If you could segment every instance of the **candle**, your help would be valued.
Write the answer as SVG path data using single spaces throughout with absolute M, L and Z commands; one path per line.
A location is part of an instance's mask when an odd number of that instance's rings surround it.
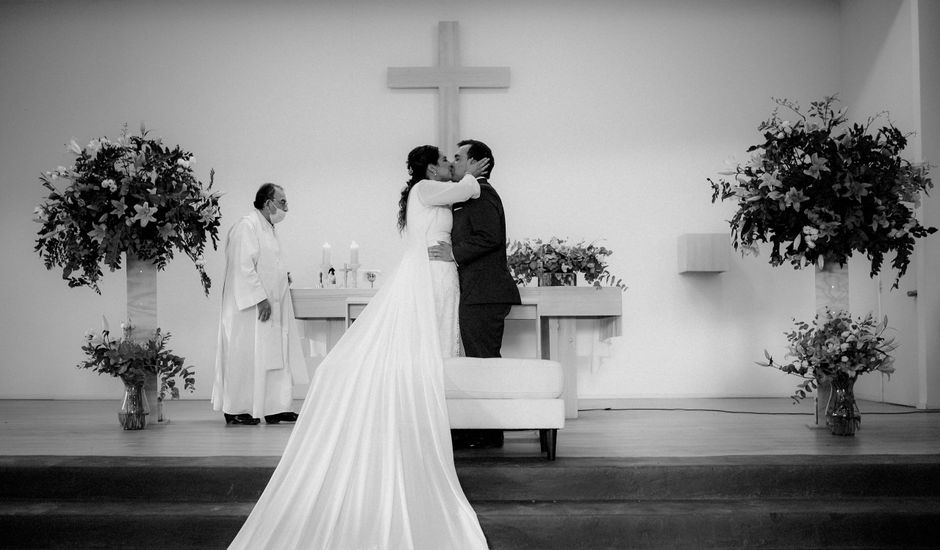
M 327 267 L 331 265 L 331 247 L 329 243 L 324 243 L 323 247 L 322 256 L 322 265 Z
M 359 264 L 359 245 L 354 241 L 352 241 L 350 249 L 350 265 L 355 266 Z

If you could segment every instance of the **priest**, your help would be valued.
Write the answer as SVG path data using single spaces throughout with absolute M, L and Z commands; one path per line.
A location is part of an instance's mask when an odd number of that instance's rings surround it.
M 285 218 L 288 208 L 284 188 L 272 183 L 265 183 L 257 190 L 253 210 L 233 225 L 228 234 L 225 246 L 226 262 L 212 400 L 213 410 L 222 411 L 227 425 L 257 425 L 262 415 L 269 424 L 296 421 L 297 415 L 292 409 L 293 383 L 307 383 L 307 378 L 290 296 L 289 277 L 281 257 L 281 249 L 275 226 Z

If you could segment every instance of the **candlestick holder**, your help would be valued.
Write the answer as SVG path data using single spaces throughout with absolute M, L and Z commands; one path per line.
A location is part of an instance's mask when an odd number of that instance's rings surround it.
M 348 288 L 358 288 L 358 271 L 361 265 L 357 263 L 352 263 L 349 267 L 349 271 L 351 274 L 351 286 L 348 286 Z

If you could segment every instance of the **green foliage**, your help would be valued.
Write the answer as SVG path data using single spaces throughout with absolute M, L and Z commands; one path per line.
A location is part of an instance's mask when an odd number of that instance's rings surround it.
M 625 291 L 627 287 L 622 280 L 609 273 L 604 259 L 613 252 L 605 247 L 582 241 L 569 245 L 565 239 L 552 237 L 547 243 L 539 239 L 526 239 L 509 244 L 508 265 L 517 284 L 527 284 L 533 277 L 537 278 L 543 274 L 550 274 L 555 278 L 567 273 L 581 273 L 586 282 L 599 286 L 603 283 Z
M 141 344 L 130 338 L 132 327 L 122 323 L 123 333 L 122 337 L 115 339 L 111 338 L 110 331 L 106 328 L 99 334 L 89 332 L 82 348 L 86 356 L 76 367 L 121 378 L 127 384 L 143 383 L 147 375 L 157 375 L 160 381 L 159 396 L 162 400 L 168 392 L 174 400 L 180 396 L 176 378 L 182 378 L 185 389 L 193 393 L 195 380 L 192 366 L 184 366 L 185 359 L 173 353 L 165 347 L 171 333 L 163 334 L 158 327 L 151 338 Z
M 926 165 L 916 166 L 899 156 L 907 144 L 907 137 L 889 122 L 872 134 L 869 129 L 878 117 L 869 118 L 867 124 L 847 124 L 844 108 L 836 111 L 837 98 L 833 96 L 811 104 L 808 114 L 802 113 L 798 104 L 785 99 L 776 99 L 777 107 L 770 118 L 759 125 L 765 141 L 748 149 L 753 155 L 750 161 L 722 174 L 733 178 L 710 181 L 713 203 L 719 199 L 737 201 L 738 209 L 730 221 L 734 248 L 755 253 L 757 243 L 771 243 L 770 264 L 777 266 L 789 261 L 795 268 L 813 265 L 823 259 L 844 265 L 853 252 L 863 253 L 871 261 L 871 277 L 880 273 L 886 253 L 895 252 L 892 264 L 898 273 L 894 288 L 907 269 L 916 239 L 936 232 L 936 228 L 921 226 L 914 214 L 921 193 L 926 194 L 933 185 Z M 783 107 L 795 114 L 795 121 L 780 118 L 779 107 Z
M 886 317 L 880 322 L 876 322 L 871 314 L 854 320 L 847 312 L 834 313 L 827 308 L 822 319 L 817 313 L 812 324 L 794 320 L 795 329 L 785 333 L 788 341 L 788 351 L 785 357 L 792 359 L 790 363 L 777 363 L 765 349 L 766 362 L 756 362 L 761 366 L 776 368 L 786 373 L 804 378 L 792 397 L 796 403 L 816 389 L 816 379 L 829 380 L 841 377 L 853 379 L 861 374 L 876 371 L 889 375 L 895 371 L 891 354 L 898 346 L 893 339 L 884 336 L 888 322 Z
M 113 141 L 105 137 L 94 139 L 83 149 L 73 139 L 67 149 L 76 156 L 74 164 L 41 174 L 40 182 L 48 192 L 46 199 L 35 211 L 35 221 L 41 224 L 35 248 L 49 270 L 59 266 L 70 287 L 89 286 L 98 292 L 103 263 L 113 271 L 121 267 L 123 252 L 132 253 L 144 260 L 150 260 L 162 271 L 176 250 L 193 259 L 206 295 L 212 283 L 204 268 L 203 254 L 207 241 L 217 248 L 220 217 L 218 194 L 210 193 L 215 173 L 211 170 L 208 188 L 196 179 L 192 169 L 193 155 L 177 146 L 173 149 L 164 146 L 160 138 L 148 139 L 146 130 L 142 127 L 140 136 L 128 136 L 126 125 L 120 137 Z M 59 181 L 66 182 L 64 190 L 57 187 Z

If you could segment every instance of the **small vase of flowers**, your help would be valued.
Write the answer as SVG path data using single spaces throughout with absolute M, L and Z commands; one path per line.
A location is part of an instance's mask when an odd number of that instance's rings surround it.
M 112 337 L 105 320 L 103 330 L 99 333 L 89 332 L 82 347 L 85 357 L 76 367 L 120 378 L 125 386 L 125 395 L 118 419 L 125 430 L 142 429 L 146 426 L 146 415 L 151 412 L 142 388 L 148 375 L 155 375 L 159 381 L 158 399 L 162 401 L 168 396 L 172 399 L 178 399 L 180 394 L 177 379 L 182 379 L 184 388 L 190 392 L 194 391 L 195 378 L 192 366 L 184 366 L 185 360 L 166 348 L 170 335 L 157 328 L 148 340 L 140 343 L 131 338 L 132 326 L 122 322 L 122 335 L 116 338 Z
M 833 391 L 826 408 L 827 424 L 836 435 L 853 435 L 860 422 L 860 416 L 854 399 L 853 386 L 859 375 L 876 371 L 888 375 L 894 372 L 892 352 L 898 347 L 893 338 L 884 336 L 888 326 L 887 316 L 880 322 L 876 321 L 871 314 L 855 319 L 846 311 L 834 312 L 827 308 L 822 316 L 817 315 L 812 323 L 795 321 L 795 329 L 785 333 L 788 341 L 787 363 L 778 362 L 765 350 L 766 362 L 756 362 L 761 366 L 776 368 L 786 373 L 804 378 L 791 398 L 797 403 L 817 388 L 817 380 L 832 382 Z

